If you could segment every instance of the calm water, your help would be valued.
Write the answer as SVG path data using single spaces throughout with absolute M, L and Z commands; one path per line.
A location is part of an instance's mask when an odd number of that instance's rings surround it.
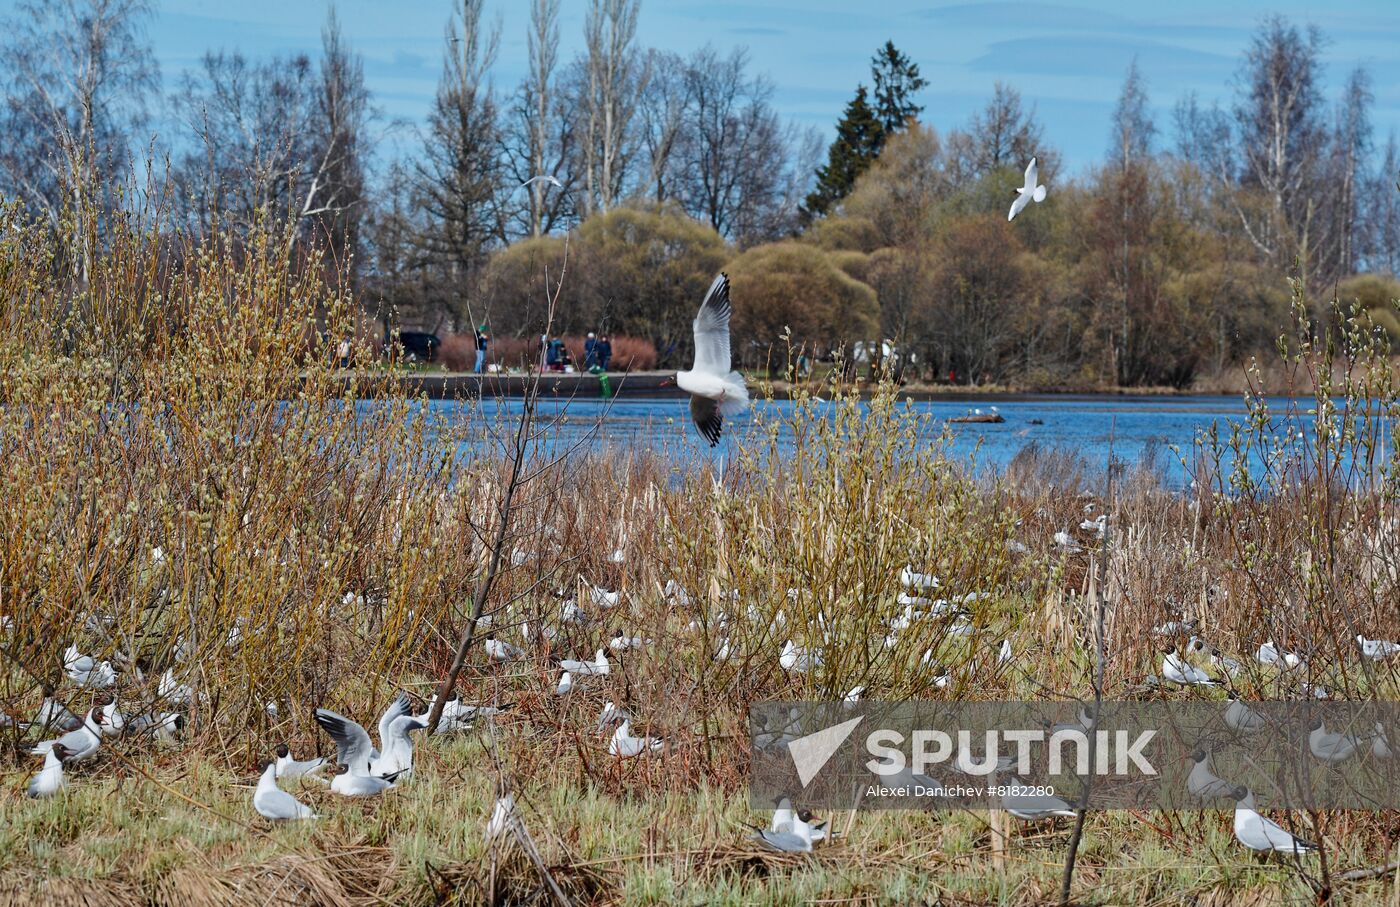
M 1170 447 L 1177 444 L 1188 457 L 1194 440 L 1215 422 L 1226 436 L 1229 423 L 1240 421 L 1247 413 L 1240 397 L 1192 397 L 1188 398 L 1081 396 L 984 401 L 917 401 L 912 406 L 938 420 L 963 415 L 975 407 L 987 412 L 995 405 L 1007 421 L 999 424 L 952 424 L 954 454 L 975 458 L 978 465 L 1001 469 L 1029 444 L 1069 450 L 1083 457 L 1090 467 L 1101 469 L 1109 462 L 1110 445 L 1116 460 L 1132 463 L 1153 450 L 1171 485 L 1184 486 L 1190 478 Z M 675 458 L 720 456 L 744 441 L 752 420 L 748 414 L 726 424 L 725 438 L 714 452 L 701 449 L 684 400 L 622 400 L 615 401 L 575 400 L 566 404 L 548 401 L 541 404 L 541 416 L 561 419 L 555 444 L 578 440 L 596 449 L 646 448 Z M 433 416 L 452 421 L 472 418 L 471 411 L 456 403 L 429 403 Z M 485 412 L 504 415 L 519 412 L 519 400 L 487 400 Z M 793 405 L 785 400 L 755 405 L 777 417 L 789 411 Z M 1271 410 L 1277 414 L 1285 412 L 1287 399 L 1270 399 Z

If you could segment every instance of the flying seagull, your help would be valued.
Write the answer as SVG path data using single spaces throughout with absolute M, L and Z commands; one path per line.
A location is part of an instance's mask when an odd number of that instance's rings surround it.
M 1017 196 L 1011 206 L 1008 216 L 1008 221 L 1013 220 L 1032 200 L 1038 203 L 1045 199 L 1047 191 L 1045 185 L 1037 185 L 1038 175 L 1037 160 L 1033 157 L 1025 171 L 1025 186 L 1016 188 Z
M 721 437 L 723 416 L 736 416 L 749 406 L 748 392 L 741 374 L 731 369 L 729 277 L 721 272 L 712 283 L 693 322 L 695 346 L 695 361 L 692 370 L 676 372 L 674 383 L 691 395 L 690 410 L 692 418 L 702 435 L 713 448 Z
M 560 189 L 564 188 L 562 183 L 555 177 L 547 174 L 533 177 L 527 180 L 521 184 L 520 189 L 539 181 L 544 181 Z

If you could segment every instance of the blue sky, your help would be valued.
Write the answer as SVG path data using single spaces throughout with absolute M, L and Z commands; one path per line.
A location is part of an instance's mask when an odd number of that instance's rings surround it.
M 1146 78 L 1160 128 L 1170 140 L 1170 109 L 1181 94 L 1194 90 L 1207 100 L 1227 100 L 1239 57 L 1258 21 L 1274 12 L 1321 27 L 1330 40 L 1325 50 L 1327 92 L 1334 97 L 1349 69 L 1362 63 L 1372 71 L 1376 100 L 1373 115 L 1378 140 L 1400 125 L 1400 3 L 1395 0 L 1334 0 L 1330 2 L 1231 0 L 939 3 L 928 0 L 790 0 L 749 3 L 643 0 L 639 29 L 640 43 L 685 53 L 708 42 L 722 48 L 746 44 L 756 68 L 767 72 L 776 85 L 775 104 L 789 119 L 821 129 L 826 137 L 857 82 L 868 81 L 868 57 L 888 38 L 919 63 L 930 85 L 923 93 L 924 119 L 942 131 L 966 122 L 1000 78 L 1019 89 L 1045 124 L 1047 138 L 1062 151 L 1072 172 L 1101 158 L 1107 141 L 1108 119 L 1128 63 L 1135 55 Z M 452 0 L 339 0 L 337 7 L 352 46 L 365 56 L 367 78 L 382 110 L 391 117 L 422 121 L 440 70 L 443 31 Z M 209 47 L 239 48 L 249 54 L 316 49 L 327 4 L 317 0 L 164 0 L 150 34 L 168 85 Z M 514 88 L 525 69 L 526 0 L 488 0 L 488 16 L 499 17 L 503 40 L 493 79 L 498 89 Z M 585 0 L 562 0 L 561 29 L 565 58 L 580 49 Z

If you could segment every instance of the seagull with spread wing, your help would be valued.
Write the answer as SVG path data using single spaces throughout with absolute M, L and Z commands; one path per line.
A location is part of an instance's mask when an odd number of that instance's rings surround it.
M 738 415 L 749 406 L 749 395 L 742 375 L 731 368 L 729 277 L 721 272 L 712 283 L 693 322 L 695 346 L 695 361 L 692 370 L 676 372 L 673 382 L 691 395 L 690 410 L 692 418 L 700 432 L 713 448 L 719 441 L 724 417 Z
M 1045 200 L 1047 190 L 1045 186 L 1037 184 L 1038 175 L 1037 159 L 1033 157 L 1025 171 L 1025 186 L 1016 188 L 1017 196 L 1013 201 L 1008 216 L 1008 221 L 1012 220 L 1032 201 L 1039 203 Z

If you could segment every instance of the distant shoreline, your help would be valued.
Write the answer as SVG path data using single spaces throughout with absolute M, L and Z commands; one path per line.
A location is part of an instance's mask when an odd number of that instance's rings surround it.
M 1136 397 L 1175 399 L 1199 397 L 1239 396 L 1237 392 L 1201 391 L 1181 391 L 1161 387 L 1016 391 L 998 385 L 983 390 L 964 386 L 910 385 L 899 388 L 899 396 L 921 401 L 1027 401 L 1075 398 Z M 392 377 L 405 397 L 425 396 L 434 400 L 474 399 L 482 396 L 520 398 L 536 376 L 522 373 L 509 374 L 435 373 L 401 373 Z M 663 380 L 674 375 L 672 370 L 608 374 L 613 393 L 617 399 L 684 399 L 686 394 L 674 385 L 662 386 Z M 603 397 L 600 378 L 588 373 L 563 374 L 548 373 L 538 378 L 542 397 L 596 399 Z M 378 385 L 385 379 L 382 373 L 347 373 L 341 380 Z M 791 399 L 796 389 L 785 381 L 771 382 L 772 395 L 777 399 Z M 868 397 L 874 387 L 867 381 L 859 381 L 851 388 Z M 813 384 L 801 387 L 815 393 L 825 393 L 825 386 Z

